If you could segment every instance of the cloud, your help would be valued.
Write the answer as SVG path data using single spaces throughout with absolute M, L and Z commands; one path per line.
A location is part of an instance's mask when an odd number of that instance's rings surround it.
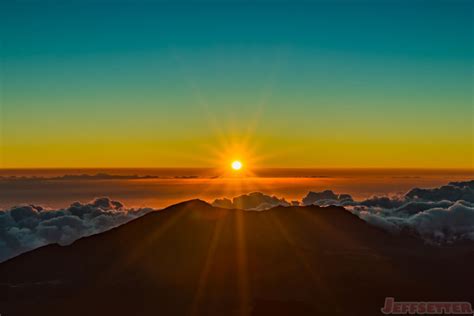
M 407 198 L 424 200 L 431 201 L 439 201 L 444 200 L 455 201 L 462 200 L 470 202 L 474 202 L 474 180 L 470 181 L 462 182 L 453 182 L 445 186 L 439 188 L 429 189 L 421 189 L 417 188 L 413 189 L 405 195 Z
M 466 240 L 474 241 L 474 180 L 465 182 L 453 182 L 439 188 L 427 189 L 414 188 L 403 196 L 389 197 L 374 197 L 361 201 L 354 201 L 349 194 L 337 194 L 329 190 L 318 192 L 309 192 L 302 200 L 289 202 L 282 198 L 257 192 L 242 195 L 229 199 L 216 199 L 211 205 L 218 207 L 262 211 L 278 206 L 302 205 L 315 205 L 324 206 L 335 205 L 342 206 L 368 223 L 395 234 L 408 233 L 419 236 L 427 242 L 435 244 L 443 244 Z M 122 203 L 103 197 L 84 204 L 77 201 L 65 209 L 48 209 L 35 205 L 24 205 L 0 211 L 0 262 L 19 254 L 50 243 L 69 244 L 82 237 L 102 232 L 125 223 L 154 210 L 150 208 L 133 209 L 125 207 Z
M 0 176 L 0 181 L 21 181 L 28 182 L 41 181 L 68 180 L 125 180 L 148 179 L 156 179 L 161 177 L 148 175 L 143 176 L 137 175 L 112 175 L 105 173 L 98 173 L 93 175 L 86 174 L 72 175 L 66 175 L 54 177 L 42 177 L 34 176 L 30 177 L 24 176 Z
M 14 207 L 7 210 L 0 211 L 0 262 L 19 254 L 50 243 L 58 243 L 62 245 L 67 245 L 82 237 L 102 232 L 125 223 L 154 210 L 149 208 L 133 209 L 126 208 L 122 203 L 105 197 L 96 199 L 88 203 L 84 204 L 77 202 L 65 209 L 49 210 L 39 206 L 29 205 Z
M 280 206 L 288 206 L 291 204 L 282 198 L 278 198 L 275 196 L 271 196 L 258 192 L 253 192 L 253 193 L 241 195 L 233 198 L 232 200 L 226 198 L 220 199 L 216 199 L 212 204 L 213 206 L 225 208 L 229 208 L 251 210 L 264 210 L 269 209 L 273 207 Z
M 337 194 L 330 190 L 318 192 L 309 192 L 302 200 L 302 205 L 310 205 L 327 206 L 331 205 L 342 206 L 370 224 L 381 228 L 392 233 L 407 233 L 418 236 L 429 243 L 438 244 L 451 243 L 462 240 L 474 240 L 474 180 L 463 182 L 453 182 L 439 188 L 425 189 L 415 188 L 402 196 L 388 197 L 384 196 L 380 197 L 375 196 L 361 201 L 354 201 L 349 194 Z M 218 207 L 262 210 L 280 205 L 287 206 L 291 204 L 282 199 L 257 192 L 247 195 L 243 195 L 232 199 L 218 199 L 214 201 L 213 205 Z M 297 205 L 296 201 L 292 201 L 291 205 Z
M 433 244 L 447 244 L 462 240 L 469 240 L 474 241 L 474 206 L 468 202 L 460 200 L 461 201 L 443 203 L 442 205 L 417 212 L 414 214 L 392 212 L 389 210 L 376 210 L 372 209 L 362 210 L 355 210 L 354 213 L 369 223 L 391 232 L 395 233 L 408 232 L 412 234 L 417 235 L 426 241 Z
M 353 201 L 352 197 L 348 194 L 336 194 L 330 190 L 326 190 L 321 192 L 309 192 L 302 200 L 302 205 L 316 205 L 321 206 L 334 205 L 343 206 L 352 203 Z
M 376 197 L 349 205 L 348 209 L 369 223 L 391 232 L 409 232 L 419 236 L 429 243 L 440 244 L 451 243 L 462 240 L 474 240 L 474 180 L 463 182 L 453 182 L 438 188 L 426 189 L 414 188 L 402 197 L 393 198 L 383 197 Z
M 435 241 L 453 242 L 457 239 L 469 239 L 474 240 L 474 208 L 470 205 L 462 201 L 458 201 L 447 208 L 434 208 L 418 213 L 406 220 L 409 226 L 415 228 L 419 234 Z

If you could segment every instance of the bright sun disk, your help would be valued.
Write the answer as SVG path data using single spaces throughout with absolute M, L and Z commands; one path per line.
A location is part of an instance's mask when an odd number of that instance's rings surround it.
M 240 170 L 242 167 L 242 163 L 240 161 L 236 160 L 234 161 L 233 161 L 231 165 L 232 169 L 236 170 Z

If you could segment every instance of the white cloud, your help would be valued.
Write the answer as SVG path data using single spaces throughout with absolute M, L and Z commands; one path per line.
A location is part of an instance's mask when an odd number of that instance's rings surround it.
M 474 240 L 474 181 L 451 183 L 440 188 L 426 189 L 414 188 L 403 197 L 394 199 L 386 198 L 374 198 L 351 205 L 348 209 L 369 223 L 392 232 L 408 231 L 419 236 L 428 242 L 437 244 L 450 243 L 461 240 Z
M 69 244 L 81 237 L 99 233 L 120 225 L 154 210 L 149 208 L 139 209 L 129 209 L 119 202 L 104 198 L 99 198 L 85 204 L 75 202 L 69 208 L 54 210 L 47 210 L 39 206 L 29 205 L 15 207 L 0 212 L 0 262 L 19 254 L 50 243 Z
M 361 201 L 354 201 L 349 194 L 337 194 L 330 190 L 319 192 L 309 192 L 302 200 L 302 205 L 310 205 L 327 206 L 331 205 L 342 206 L 370 224 L 381 228 L 392 233 L 409 232 L 418 236 L 431 243 L 450 243 L 460 240 L 474 240 L 474 180 L 470 181 L 450 183 L 439 188 L 427 189 L 414 188 L 403 196 L 391 197 L 374 197 Z M 282 199 L 257 192 L 247 195 L 242 195 L 233 199 L 218 199 L 212 204 L 219 207 L 258 210 L 268 209 L 280 205 L 287 206 L 291 204 Z
M 342 206 L 370 224 L 393 233 L 409 232 L 418 236 L 431 243 L 451 243 L 461 240 L 474 240 L 474 179 L 473 181 L 452 183 L 435 189 L 414 189 L 400 197 L 375 197 L 362 201 L 354 201 L 349 194 L 337 194 L 329 190 L 321 192 L 310 192 L 302 201 L 302 205 L 317 205 L 321 206 L 336 205 Z M 65 209 L 47 209 L 34 205 L 25 205 L 0 211 L 0 262 L 24 252 L 50 243 L 69 244 L 81 237 L 99 233 L 120 225 L 154 210 L 150 208 L 134 209 L 126 208 L 122 203 L 105 198 L 99 198 L 85 204 L 77 202 Z M 256 192 L 229 199 L 217 199 L 211 204 L 217 207 L 253 210 L 265 210 L 278 206 L 298 205 L 299 201 L 288 202 L 284 199 Z

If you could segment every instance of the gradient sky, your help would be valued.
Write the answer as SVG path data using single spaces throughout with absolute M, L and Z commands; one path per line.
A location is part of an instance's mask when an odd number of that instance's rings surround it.
M 0 167 L 158 167 L 213 166 L 226 153 L 237 148 L 256 158 L 258 166 L 277 167 L 405 167 L 474 168 L 473 83 L 473 1 L 331 1 L 321 2 L 223 1 L 219 2 L 107 1 L 6 1 L 0 2 L 0 137 Z

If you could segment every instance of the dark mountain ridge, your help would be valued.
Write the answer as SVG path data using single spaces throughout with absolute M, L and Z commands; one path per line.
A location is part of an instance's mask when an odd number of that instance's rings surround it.
M 379 315 L 386 296 L 402 301 L 474 301 L 474 275 L 472 271 L 474 260 L 474 245 L 470 243 L 439 247 L 425 245 L 420 239 L 406 235 L 392 235 L 368 224 L 341 207 L 278 207 L 262 212 L 216 208 L 198 199 L 178 204 L 157 212 L 153 212 L 107 232 L 83 238 L 68 246 L 50 245 L 31 251 L 0 264 L 0 312 L 5 315 L 347 315 Z

